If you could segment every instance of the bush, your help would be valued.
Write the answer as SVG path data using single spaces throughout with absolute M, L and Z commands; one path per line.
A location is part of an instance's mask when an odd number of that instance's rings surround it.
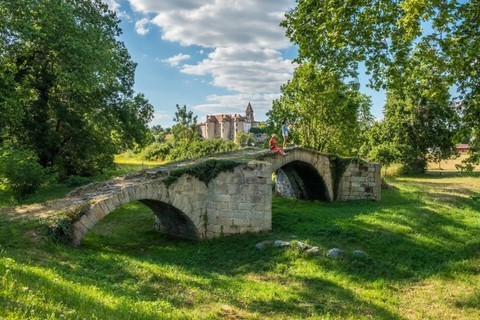
M 46 221 L 44 232 L 46 238 L 54 242 L 61 242 L 66 243 L 71 241 L 71 236 L 70 232 L 72 223 L 74 219 L 65 213 L 61 213 L 61 214 L 51 219 Z
M 164 161 L 168 156 L 172 148 L 171 144 L 165 143 L 154 142 L 146 147 L 140 154 L 140 158 L 144 160 L 153 161 Z
M 11 192 L 16 200 L 21 200 L 38 191 L 43 182 L 45 181 L 46 175 L 45 169 L 38 163 L 38 158 L 33 151 L 29 150 L 10 147 L 2 147 L 0 150 L 0 178 L 1 182 L 6 188 L 6 190 Z
M 199 139 L 191 142 L 182 144 L 178 143 L 174 146 L 169 143 L 161 143 L 155 142 L 146 147 L 140 154 L 141 159 L 153 161 L 162 161 L 166 160 L 171 161 L 177 161 L 187 159 L 195 159 L 212 154 L 231 151 L 238 149 L 238 146 L 232 141 L 228 141 L 221 139 Z
M 205 156 L 217 153 L 233 151 L 239 148 L 233 141 L 228 141 L 221 139 L 203 139 L 201 140 L 196 140 L 187 145 L 188 144 L 181 144 L 172 149 L 170 153 L 167 158 L 167 160 L 174 161 L 188 159 L 196 159 Z

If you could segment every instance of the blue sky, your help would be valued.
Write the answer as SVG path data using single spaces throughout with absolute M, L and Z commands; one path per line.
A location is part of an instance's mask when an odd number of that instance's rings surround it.
M 103 0 L 120 16 L 123 33 L 120 39 L 125 43 L 133 59 L 137 64 L 135 90 L 144 93 L 146 97 L 155 108 L 155 115 L 151 125 L 159 124 L 165 127 L 171 127 L 176 104 L 185 105 L 197 116 L 200 123 L 207 114 L 236 113 L 243 114 L 250 101 L 256 115 L 255 119 L 261 121 L 266 120 L 265 114 L 271 108 L 272 100 L 279 98 L 280 86 L 290 79 L 294 69 L 291 61 L 296 55 L 295 47 L 290 44 L 279 24 L 283 17 L 285 11 L 294 6 L 295 0 L 114 0 Z M 375 117 L 381 118 L 385 95 L 365 88 L 366 79 L 360 78 L 363 92 L 372 97 L 373 106 L 372 112 Z

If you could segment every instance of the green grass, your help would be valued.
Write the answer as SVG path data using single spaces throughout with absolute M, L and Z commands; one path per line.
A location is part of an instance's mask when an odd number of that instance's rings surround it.
M 157 233 L 153 228 L 153 213 L 139 202 L 133 202 L 111 213 L 84 238 L 80 248 L 54 244 L 40 238 L 41 217 L 19 218 L 0 210 L 0 319 L 349 319 L 478 319 L 480 309 L 480 174 L 458 176 L 429 176 L 390 178 L 389 183 L 395 187 L 383 190 L 381 202 L 311 202 L 280 198 L 273 199 L 273 232 L 265 234 L 248 234 L 214 239 L 199 243 L 175 239 Z M 319 247 L 320 255 L 307 254 L 296 247 L 255 249 L 255 245 L 263 240 L 301 241 Z M 333 247 L 342 248 L 346 253 L 342 259 L 330 259 L 325 254 Z M 365 258 L 356 258 L 351 255 L 352 250 L 363 250 L 369 255 Z

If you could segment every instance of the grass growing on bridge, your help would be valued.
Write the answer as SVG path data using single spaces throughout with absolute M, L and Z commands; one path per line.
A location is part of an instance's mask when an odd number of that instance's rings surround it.
M 443 176 L 425 176 L 414 178 L 393 178 L 388 181 L 396 188 L 384 190 L 382 202 L 321 203 L 275 198 L 273 204 L 273 233 L 234 236 L 197 243 L 173 239 L 160 235 L 153 230 L 153 213 L 136 201 L 112 213 L 90 232 L 77 249 L 41 241 L 37 229 L 41 218 L 16 219 L 5 210 L 0 211 L 0 318 L 11 319 L 304 319 L 312 318 L 351 319 L 478 319 L 480 305 L 480 175 L 459 177 Z M 321 255 L 309 255 L 296 247 L 255 249 L 255 245 L 262 240 L 303 241 L 320 248 Z M 326 258 L 326 251 L 334 246 L 345 250 L 346 254 L 342 259 Z M 355 259 L 350 253 L 354 250 L 364 250 L 369 256 Z

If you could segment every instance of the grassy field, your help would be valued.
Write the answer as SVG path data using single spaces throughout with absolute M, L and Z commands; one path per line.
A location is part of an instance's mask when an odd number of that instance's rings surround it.
M 462 154 L 457 157 L 451 159 L 443 160 L 438 163 L 429 163 L 427 169 L 429 172 L 438 173 L 446 171 L 449 172 L 457 172 L 459 171 L 457 167 L 457 165 L 462 163 L 462 160 L 466 159 L 468 157 L 466 154 Z M 478 166 L 474 168 L 475 173 L 476 172 L 480 171 L 480 169 Z
M 172 239 L 153 230 L 153 215 L 149 209 L 136 201 L 111 213 L 85 237 L 79 249 L 52 243 L 41 237 L 42 217 L 18 217 L 8 206 L 0 210 L 0 319 L 361 319 L 477 319 L 480 312 L 480 174 L 388 178 L 391 188 L 383 190 L 382 201 L 331 203 L 301 201 L 279 198 L 273 199 L 273 232 L 266 234 L 249 234 L 215 239 L 199 243 Z M 308 254 L 296 247 L 256 249 L 254 245 L 265 240 L 301 241 L 319 247 L 320 254 Z M 341 248 L 345 253 L 341 259 L 328 258 L 326 252 L 333 247 Z M 351 253 L 355 250 L 363 250 L 368 256 L 355 258 Z

